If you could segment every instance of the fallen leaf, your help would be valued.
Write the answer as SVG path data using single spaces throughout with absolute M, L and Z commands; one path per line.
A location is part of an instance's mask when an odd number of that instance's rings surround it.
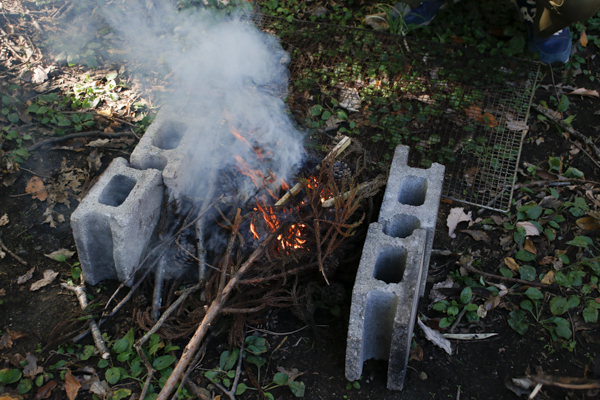
M 525 240 L 524 249 L 527 251 L 533 254 L 537 254 L 537 250 L 535 246 L 531 240 L 527 239 Z
M 455 44 L 459 45 L 464 43 L 464 39 L 462 37 L 455 35 L 451 35 L 453 36 L 450 36 L 451 41 Z
M 494 221 L 496 225 L 503 225 L 505 221 L 506 220 L 502 217 L 498 215 L 492 215 L 491 217 Z
M 423 359 L 423 350 L 421 346 L 417 345 L 418 346 L 414 349 L 411 348 L 409 355 L 413 360 L 418 361 L 422 361 Z
M 33 267 L 23 275 L 18 277 L 16 281 L 17 281 L 18 284 L 22 284 L 26 282 L 31 279 L 35 270 L 35 267 Z
M 447 225 L 449 229 L 449 236 L 454 239 L 456 236 L 454 233 L 454 231 L 460 222 L 468 222 L 472 221 L 472 214 L 470 210 L 468 214 L 464 213 L 464 208 L 460 207 L 457 207 L 450 210 L 450 213 L 447 219 Z
M 75 253 L 74 251 L 71 251 L 63 248 L 55 251 L 49 254 L 43 254 L 47 257 L 53 260 L 57 260 L 57 256 L 61 257 L 60 258 L 64 257 L 66 261 L 66 259 L 70 259 Z
M 483 112 L 481 108 L 473 104 L 471 104 L 469 108 L 465 109 L 466 113 L 466 116 L 469 118 L 475 119 L 476 121 L 481 122 L 483 121 Z
M 15 341 L 19 339 L 27 336 L 26 334 L 19 331 L 11 331 L 7 329 L 7 332 L 10 334 L 12 341 Z
M 553 270 L 550 270 L 544 277 L 541 281 L 542 285 L 543 284 L 549 285 L 554 283 L 555 281 L 555 274 Z
M 525 236 L 538 236 L 540 233 L 537 227 L 530 222 L 528 221 L 520 221 L 522 222 L 517 222 L 516 227 L 521 227 L 525 229 Z
M 577 226 L 581 229 L 586 230 L 591 230 L 600 229 L 600 222 L 598 219 L 588 216 L 577 219 L 576 222 Z
M 464 178 L 466 182 L 469 187 L 472 187 L 475 179 L 479 171 L 478 167 L 473 167 L 469 169 L 464 173 Z
M 500 304 L 502 296 L 498 295 L 494 296 L 493 296 L 486 301 L 483 306 L 486 312 L 490 311 L 494 309 Z
M 443 335 L 439 332 L 426 326 L 418 317 L 417 319 L 418 323 L 421 328 L 425 334 L 426 338 L 433 343 L 444 350 L 450 355 L 452 355 L 452 351 L 451 344 L 449 340 L 443 337 Z
M 8 224 L 9 223 L 9 219 L 6 213 L 0 218 L 0 226 L 3 226 Z
M 27 360 L 27 364 L 23 370 L 23 376 L 33 378 L 37 375 L 43 372 L 43 368 L 42 367 L 37 365 L 37 360 L 39 359 L 35 356 L 29 353 L 27 353 L 26 360 Z
M 70 371 L 66 371 L 68 372 L 65 375 L 65 382 L 64 387 L 66 392 L 69 399 L 69 400 L 73 400 L 77 397 L 77 393 L 78 391 L 81 387 L 81 385 L 77 379 L 72 375 Z
M 38 84 L 43 82 L 48 79 L 48 77 L 47 73 L 41 66 L 37 66 L 33 72 L 32 79 L 31 78 L 32 83 Z
M 505 265 L 510 269 L 516 272 L 517 271 L 518 271 L 520 266 L 518 264 L 514 259 L 510 257 L 506 257 L 504 260 Z
M 434 284 L 430 292 L 429 297 L 432 303 L 443 300 L 447 298 L 447 296 L 441 293 L 440 289 L 454 288 L 455 284 L 452 278 L 449 275 L 445 281 Z
M 113 114 L 112 109 L 108 108 L 109 109 L 105 109 L 96 111 L 96 113 L 108 118 L 112 117 Z
M 539 205 L 544 209 L 549 208 L 555 209 L 561 206 L 563 203 L 562 201 L 558 200 L 553 196 L 550 195 L 545 197 L 540 201 Z
M 11 338 L 11 335 L 7 332 L 5 332 L 0 339 L 0 350 L 5 348 L 8 349 L 12 347 L 13 342 Z
M 366 15 L 364 21 L 365 23 L 370 26 L 375 30 L 387 30 L 389 29 L 389 25 L 387 21 L 387 17 L 385 13 L 378 13 L 380 14 Z
M 298 372 L 300 371 L 296 368 L 292 368 L 288 370 L 281 366 L 278 366 L 277 369 L 280 372 L 284 373 L 288 375 L 290 381 L 294 380 L 298 377 L 304 374 L 304 372 Z
M 51 391 L 57 386 L 57 382 L 53 380 L 51 381 L 50 381 L 40 388 L 39 388 L 35 398 L 36 400 L 40 400 L 48 398 L 51 394 Z
M 17 395 L 8 394 L 4 394 L 0 396 L 0 400 L 22 400 L 22 398 L 21 396 L 17 397 L 12 397 Z
M 44 213 L 43 216 L 47 217 L 46 218 L 42 223 L 48 223 L 51 228 L 55 228 L 58 224 L 59 223 L 61 223 L 65 221 L 64 215 L 53 211 L 52 207 L 48 207 Z
M 485 232 L 477 230 L 462 230 L 461 232 L 467 233 L 468 234 L 473 237 L 476 241 L 483 241 L 487 243 L 491 242 L 489 236 Z
M 0 290 L 0 297 L 2 297 L 6 295 L 6 292 L 4 288 L 3 288 L 1 289 Z
M 98 139 L 93 141 L 92 141 L 87 144 L 86 145 L 86 146 L 91 147 L 103 147 L 111 141 L 108 139 Z
M 581 33 L 581 35 L 579 41 L 583 47 L 587 47 L 588 41 L 587 36 L 585 30 Z
M 557 258 L 552 256 L 546 256 L 538 263 L 541 265 L 553 265 Z
M 496 118 L 491 114 L 487 112 L 485 112 L 482 117 L 482 122 L 483 122 L 490 127 L 496 127 L 498 124 Z
M 495 336 L 499 334 L 497 333 L 478 333 L 456 334 L 451 334 L 447 333 L 449 334 L 443 334 L 443 337 L 448 339 L 459 340 L 478 340 L 487 339 Z
M 106 394 L 110 391 L 110 388 L 108 384 L 105 380 L 101 380 L 103 381 L 96 381 L 91 383 L 89 390 L 93 393 L 104 398 Z
M 6 254 L 1 248 L 0 250 L 0 259 L 1 259 L 5 258 Z
M 48 195 L 48 193 L 45 188 L 44 184 L 40 178 L 34 175 L 29 181 L 24 192 L 32 194 L 32 198 L 37 199 L 41 201 L 45 201 Z
M 58 276 L 58 272 L 55 272 L 51 270 L 48 270 L 44 271 L 44 278 L 33 283 L 30 288 L 30 291 L 36 291 L 43 287 L 47 286 L 49 284 Z
M 595 97 L 600 97 L 598 91 L 594 90 L 590 90 L 583 88 L 579 88 L 567 94 L 570 95 L 577 95 Z
M 539 145 L 545 142 L 545 140 L 543 136 L 541 136 L 537 138 L 535 142 L 537 146 L 538 145 Z

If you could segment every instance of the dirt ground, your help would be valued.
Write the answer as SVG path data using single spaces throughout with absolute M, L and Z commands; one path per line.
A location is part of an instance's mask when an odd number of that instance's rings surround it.
M 552 376 L 600 379 L 600 323 L 575 324 L 573 350 L 565 349 L 540 325 L 531 325 L 526 335 L 520 335 L 507 324 L 513 305 L 503 302 L 477 323 L 461 323 L 459 332 L 498 333 L 492 338 L 480 340 L 453 340 L 453 354 L 449 355 L 427 339 L 419 328 L 415 328 L 414 343 L 416 347 L 409 362 L 403 392 L 391 392 L 386 389 L 387 364 L 383 361 L 367 360 L 358 387 L 349 387 L 344 375 L 346 338 L 352 290 L 362 236 L 357 238 L 354 251 L 339 268 L 335 281 L 345 288 L 346 296 L 337 316 L 327 308 L 316 308 L 313 327 L 309 326 L 288 309 L 278 310 L 269 316 L 270 322 L 265 329 L 253 330 L 267 340 L 269 363 L 262 376 L 273 376 L 278 367 L 303 372 L 298 380 L 305 383 L 305 399 L 502 399 L 525 398 L 529 391 L 516 394 L 511 380 L 541 371 Z M 105 370 L 97 366 L 97 356 L 85 361 L 56 352 L 70 347 L 72 337 L 80 332 L 82 313 L 73 294 L 61 288 L 60 283 L 71 278 L 73 258 L 62 263 L 45 256 L 59 249 L 76 250 L 70 224 L 70 216 L 77 206 L 79 196 L 89 188 L 114 157 L 130 155 L 136 142 L 121 141 L 112 148 L 102 148 L 100 165 L 92 168 L 90 157 L 95 148 L 84 145 L 92 140 L 86 138 L 33 151 L 16 172 L 0 171 L 0 217 L 6 215 L 7 223 L 0 222 L 0 240 L 19 260 L 7 253 L 0 261 L 0 329 L 2 333 L 17 333 L 10 344 L 2 343 L 1 369 L 22 368 L 25 356 L 32 353 L 38 357 L 38 365 L 47 370 L 61 359 L 69 360 L 65 367 L 74 372 L 91 365 L 103 380 Z M 480 270 L 496 274 L 506 254 L 500 242 L 500 233 L 491 232 L 489 243 L 474 240 L 472 236 L 459 231 L 455 239 L 449 238 L 446 223 L 450 209 L 461 205 L 443 202 L 440 208 L 434 245 L 437 251 L 432 258 L 426 293 L 419 306 L 419 314 L 438 319 L 441 315 L 430 309 L 429 293 L 433 284 L 445 280 L 447 275 L 457 271 L 457 254 L 480 252 Z M 573 141 L 558 131 L 555 125 L 537 122 L 537 113 L 532 110 L 520 164 L 519 182 L 527 181 L 526 165 L 547 166 L 549 156 L 562 156 L 595 185 L 600 170 L 583 151 L 574 150 Z M 569 96 L 571 103 L 568 113 L 577 115 L 572 127 L 595 142 L 598 137 L 600 101 L 595 97 Z M 226 397 L 200 373 L 218 365 L 220 354 L 228 349 L 227 334 L 211 338 L 205 357 L 189 378 L 199 386 L 207 388 L 212 395 Z M 47 183 L 66 188 L 71 181 L 65 175 L 72 174 L 80 184 L 65 192 L 69 201 L 56 202 L 52 208 L 38 198 L 31 198 L 37 191 L 26 188 L 35 175 Z M 591 386 L 584 388 L 567 388 L 545 385 L 536 397 L 542 399 L 586 399 L 600 396 L 598 381 L 591 381 Z M 101 328 L 113 339 L 122 338 L 132 326 L 140 334 L 133 312 L 137 304 L 135 299 Z M 58 378 L 58 385 L 43 398 L 35 387 L 25 394 L 16 394 L 16 383 L 0 387 L 0 399 L 65 399 L 64 381 Z M 552 82 L 560 80 L 560 73 L 545 68 L 546 74 L 533 100 L 535 105 L 555 94 Z M 119 284 L 108 280 L 88 289 L 97 304 L 104 304 Z M 598 80 L 591 81 L 585 76 L 577 75 L 570 86 L 600 91 Z M 30 291 L 31 283 L 41 280 L 48 269 L 59 274 L 47 285 L 35 291 Z M 133 399 L 140 395 L 141 384 L 133 380 L 121 380 L 117 387 L 131 390 Z M 63 73 L 64 65 L 58 65 L 50 80 L 68 82 L 76 73 Z M 483 219 L 502 215 L 467 205 L 464 209 Z M 275 399 L 295 399 L 287 386 L 272 390 Z M 10 80 L 23 79 L 2 67 L 2 85 L 7 86 Z M 22 10 L 20 1 L 3 2 L 5 8 Z M 256 392 L 248 391 L 236 398 L 247 399 L 260 398 Z M 24 98 L 33 94 L 33 85 L 24 81 Z M 77 399 L 92 399 L 91 391 L 80 390 Z M 19 124 L 23 132 L 36 129 L 35 123 Z M 151 296 L 151 288 L 143 288 L 136 297 Z M 31 270 L 33 276 L 23 284 L 17 281 Z M 243 370 L 241 378 L 250 387 L 248 372 Z M 594 72 L 597 61 L 589 57 L 590 69 Z M 188 341 L 179 339 L 173 342 L 183 348 Z M 93 343 L 87 336 L 78 344 L 88 345 Z M 43 129 L 38 134 L 37 140 L 45 139 Z M 98 124 L 108 126 L 116 121 L 103 121 Z M 543 190 L 549 186 L 533 187 L 534 192 Z M 524 194 L 516 191 L 515 199 L 519 200 Z M 377 200 L 372 211 L 377 214 Z M 26 3 L 31 11 L 34 3 Z

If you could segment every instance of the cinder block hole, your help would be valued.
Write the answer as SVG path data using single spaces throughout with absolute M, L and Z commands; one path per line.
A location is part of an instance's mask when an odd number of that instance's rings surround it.
M 162 171 L 163 171 L 169 161 L 166 158 L 154 156 L 150 156 L 143 160 L 141 164 L 141 169 L 150 169 L 148 168 L 156 169 Z
M 154 138 L 153 145 L 161 149 L 167 150 L 174 149 L 179 145 L 184 135 L 187 130 L 187 126 L 183 123 L 174 121 L 166 121 L 162 126 L 159 131 Z
M 389 236 L 397 238 L 405 238 L 411 235 L 413 231 L 420 228 L 420 222 L 418 218 L 414 216 L 410 215 L 402 214 L 397 214 L 391 219 L 386 221 L 383 228 L 384 233 Z
M 110 206 L 117 207 L 121 205 L 126 199 L 136 184 L 136 179 L 122 175 L 114 175 L 111 179 L 102 192 L 98 199 L 99 203 Z
M 400 203 L 414 206 L 418 206 L 422 205 L 425 201 L 427 190 L 427 180 L 423 178 L 414 176 L 408 176 L 403 179 L 398 199 Z
M 86 239 L 88 258 L 93 266 L 95 276 L 104 279 L 104 277 L 113 277 L 117 276 L 114 258 L 112 232 L 108 221 L 102 218 L 91 217 L 85 227 L 85 235 L 82 236 Z
M 388 360 L 390 355 L 394 319 L 398 303 L 398 298 L 394 293 L 377 291 L 373 291 L 368 294 L 365 307 L 364 319 L 362 348 L 363 362 L 370 359 Z
M 375 265 L 373 274 L 374 278 L 385 282 L 386 283 L 399 283 L 402 279 L 405 270 L 407 257 L 407 253 L 405 248 L 388 246 L 381 249 L 378 255 Z

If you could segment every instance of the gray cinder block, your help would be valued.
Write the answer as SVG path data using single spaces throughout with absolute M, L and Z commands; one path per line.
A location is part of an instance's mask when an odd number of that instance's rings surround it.
M 153 122 L 149 127 L 130 156 L 131 167 L 143 170 L 151 168 L 161 170 L 164 184 L 168 188 L 170 196 L 177 198 L 191 183 L 190 179 L 194 179 L 194 174 L 179 172 L 193 170 L 193 162 L 196 137 L 194 137 L 192 129 L 192 121 L 176 114 L 170 107 L 166 106 L 161 109 Z
M 423 297 L 433 242 L 438 211 L 442 190 L 445 167 L 434 162 L 429 169 L 410 168 L 407 164 L 410 147 L 406 146 L 397 146 L 395 152 L 378 221 L 383 225 L 384 234 L 401 238 L 409 236 L 414 229 L 423 228 L 427 233 L 425 252 L 423 278 L 419 295 Z
M 388 360 L 388 371 L 387 388 L 393 390 L 402 390 L 408 360 L 420 289 L 426 234 L 424 229 L 415 229 L 412 234 L 404 238 L 393 237 L 385 234 L 380 223 L 372 223 L 366 238 L 353 292 L 346 352 L 346 378 L 351 381 L 359 379 L 361 375 L 364 361 L 372 358 Z
M 94 285 L 103 279 L 117 279 L 124 282 L 139 263 L 143 252 L 148 243 L 158 221 L 163 197 L 163 190 L 161 172 L 155 169 L 139 170 L 130 168 L 126 159 L 115 158 L 71 216 L 71 223 L 83 272 L 87 283 Z

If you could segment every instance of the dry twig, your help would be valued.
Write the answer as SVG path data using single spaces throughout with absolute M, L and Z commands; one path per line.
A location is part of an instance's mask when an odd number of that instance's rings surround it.
M 0 247 L 19 262 L 24 265 L 28 267 L 28 263 L 22 259 L 6 247 L 1 238 L 0 241 Z
M 105 344 L 98 326 L 96 322 L 93 318 L 88 319 L 88 324 L 90 328 L 95 345 L 100 355 L 103 359 L 107 359 L 110 357 L 110 353 Z M 75 286 L 71 283 L 61 283 L 62 287 L 70 291 L 74 292 L 79 302 L 81 309 L 84 310 L 86 309 L 88 305 L 87 296 L 84 289 L 85 287 L 85 281 L 82 280 L 81 285 Z

